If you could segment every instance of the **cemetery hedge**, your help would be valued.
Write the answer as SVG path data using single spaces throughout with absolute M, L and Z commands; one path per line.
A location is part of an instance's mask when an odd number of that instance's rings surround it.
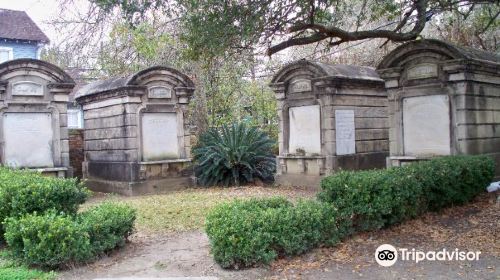
M 16 218 L 8 218 L 5 223 L 5 238 L 13 256 L 27 264 L 50 268 L 57 268 L 92 260 L 110 250 L 123 245 L 132 232 L 136 215 L 135 210 L 125 205 L 114 203 L 104 203 L 78 214 L 77 216 L 69 215 L 51 210 L 41 214 L 35 213 Z
M 300 201 L 295 205 L 283 198 L 275 197 L 270 198 L 243 200 L 237 200 L 233 202 L 221 204 L 211 211 L 206 220 L 206 231 L 209 237 L 214 258 L 222 267 L 227 268 L 231 267 L 236 268 L 250 266 L 257 263 L 268 263 L 279 256 L 300 254 L 320 244 L 335 244 L 340 239 L 347 228 L 346 219 L 340 219 L 341 215 L 335 215 L 336 209 L 330 204 L 309 200 Z
M 346 214 L 352 217 L 354 231 L 360 231 L 377 229 L 413 218 L 427 211 L 436 211 L 443 208 L 467 202 L 485 190 L 486 186 L 492 181 L 494 176 L 495 164 L 492 158 L 487 156 L 449 156 L 437 158 L 400 167 L 383 170 L 357 171 L 342 171 L 334 175 L 324 178 L 321 183 L 322 191 L 317 195 L 320 201 L 332 203 Z
M 67 179 L 46 177 L 31 171 L 0 168 L 0 210 L 2 227 L 5 231 L 0 234 L 4 237 L 11 255 L 28 265 L 34 265 L 42 267 L 53 268 L 63 267 L 71 264 L 93 260 L 101 254 L 124 244 L 128 236 L 132 233 L 136 214 L 135 210 L 126 205 L 115 203 L 104 203 L 79 213 L 78 208 L 87 198 L 90 193 L 81 183 L 74 179 Z
M 392 225 L 415 217 L 427 211 L 436 211 L 446 207 L 467 202 L 484 190 L 494 177 L 495 162 L 488 156 L 449 156 L 412 164 L 407 166 L 381 170 L 359 171 L 342 171 L 323 179 L 317 200 L 300 201 L 295 205 L 283 198 L 240 200 L 220 205 L 210 212 L 206 220 L 206 229 L 214 258 L 222 267 L 229 268 L 247 267 L 260 263 L 268 263 L 279 256 L 289 256 L 299 254 L 319 245 L 332 245 L 350 234 L 361 231 L 373 230 Z
M 124 204 L 108 202 L 95 206 L 80 214 L 79 219 L 80 224 L 84 226 L 85 230 L 88 234 L 93 255 L 97 255 L 110 250 L 118 246 L 123 246 L 126 240 L 132 233 L 135 219 L 136 219 L 136 211 L 132 208 Z
M 76 214 L 80 204 L 84 203 L 91 193 L 76 179 L 66 179 L 43 176 L 36 172 L 24 170 L 16 170 L 0 167 L 0 240 L 2 240 L 3 232 L 2 222 L 9 217 L 16 217 L 35 212 L 42 212 L 51 209 L 69 214 Z
M 5 223 L 5 239 L 13 256 L 26 264 L 52 268 L 65 264 L 80 262 L 91 258 L 90 243 L 87 231 L 71 216 L 67 215 L 63 215 L 55 211 L 48 211 L 43 214 L 28 214 L 24 216 L 16 218 L 8 218 Z

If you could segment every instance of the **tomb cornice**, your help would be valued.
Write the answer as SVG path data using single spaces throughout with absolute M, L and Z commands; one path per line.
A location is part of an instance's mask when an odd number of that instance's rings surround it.
M 192 96 L 194 92 L 195 88 L 193 87 L 175 87 L 174 89 L 176 93 L 177 96 Z
M 49 83 L 48 85 L 47 83 L 47 88 L 52 89 L 70 89 L 70 90 L 74 88 L 75 86 L 75 84 L 73 83 Z
M 385 80 L 392 79 L 397 79 L 400 77 L 403 70 L 403 68 L 401 67 L 392 67 L 394 68 L 381 69 L 383 70 L 378 69 L 377 71 L 381 78 Z
M 177 102 L 180 104 L 185 104 L 189 103 L 190 98 L 193 96 L 194 92 L 194 87 L 175 87 L 174 90 L 177 97 L 178 97 Z
M 319 89 L 331 87 L 340 88 L 367 88 L 380 87 L 382 90 L 384 87 L 384 80 L 380 79 L 375 79 L 353 78 L 349 77 L 327 76 L 329 77 L 324 77 L 313 79 L 313 84 L 315 88 Z M 325 94 L 332 94 L 332 92 L 328 90 L 323 90 L 322 93 Z
M 133 97 L 140 96 L 144 95 L 147 89 L 145 86 L 124 86 L 122 87 L 106 91 L 96 93 L 88 95 L 84 95 L 76 98 L 76 101 L 81 104 L 85 104 L 90 102 L 94 102 L 103 100 L 118 97 L 124 97 L 128 96 Z
M 496 63 L 488 62 L 481 63 L 477 61 L 463 60 L 454 60 L 450 61 L 443 62 L 443 71 L 447 73 L 471 72 L 478 72 L 489 73 L 495 75 L 500 75 L 500 64 Z
M 0 95 L 4 93 L 5 93 L 8 83 L 7 81 L 0 81 Z

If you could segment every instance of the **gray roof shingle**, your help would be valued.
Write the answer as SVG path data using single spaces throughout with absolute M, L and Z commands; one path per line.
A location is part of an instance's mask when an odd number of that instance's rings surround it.
M 24 40 L 35 41 L 44 43 L 48 43 L 50 40 L 24 11 L 19 11 L 4 9 L 0 9 L 0 38 L 19 40 Z

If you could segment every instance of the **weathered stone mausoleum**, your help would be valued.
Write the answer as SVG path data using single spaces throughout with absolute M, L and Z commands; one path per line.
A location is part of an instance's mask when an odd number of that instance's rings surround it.
M 67 106 L 68 96 L 75 84 L 71 77 L 56 66 L 43 61 L 32 59 L 17 59 L 0 64 L 0 155 L 2 165 L 20 168 L 36 169 L 46 174 L 62 177 L 67 176 L 72 176 L 72 170 L 69 163 L 69 154 L 67 120 Z
M 379 74 L 385 81 L 389 99 L 390 143 L 390 155 L 387 166 L 398 166 L 408 162 L 425 159 L 433 156 L 467 154 L 488 154 L 494 157 L 497 163 L 497 176 L 500 177 L 500 57 L 494 54 L 456 46 L 437 40 L 421 40 L 407 43 L 397 48 L 384 59 L 378 67 Z
M 81 104 L 84 112 L 85 144 L 84 178 L 88 180 L 88 184 L 91 189 L 130 195 L 161 192 L 171 190 L 189 185 L 191 181 L 189 168 L 190 162 L 190 133 L 188 124 L 185 120 L 187 107 L 194 90 L 194 84 L 187 76 L 174 69 L 166 67 L 152 67 L 130 76 L 95 82 L 84 87 L 76 95 L 77 102 Z
M 388 142 L 387 97 L 383 82 L 373 68 L 347 65 L 331 65 L 304 60 L 300 60 L 285 67 L 274 76 L 271 86 L 275 92 L 278 103 L 279 127 L 279 153 L 277 165 L 277 183 L 288 185 L 318 186 L 321 178 L 340 169 L 350 170 L 380 168 L 385 167 L 385 160 L 388 155 L 389 144 Z

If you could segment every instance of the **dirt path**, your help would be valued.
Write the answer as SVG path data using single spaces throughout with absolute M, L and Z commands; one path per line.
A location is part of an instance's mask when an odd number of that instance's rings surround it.
M 214 276 L 220 279 L 391 279 L 500 279 L 500 205 L 493 194 L 482 196 L 472 203 L 465 206 L 450 208 L 441 213 L 433 213 L 398 226 L 376 232 L 359 234 L 332 248 L 323 248 L 314 250 L 307 254 L 293 258 L 277 260 L 270 267 L 249 269 L 241 271 L 223 270 L 213 260 L 209 253 L 208 239 L 204 233 L 198 231 L 157 236 L 142 236 L 136 234 L 125 248 L 114 253 L 110 256 L 89 265 L 71 270 L 60 274 L 60 279 L 88 279 L 113 277 L 183 277 Z M 467 251 L 481 251 L 480 261 L 424 261 L 419 263 L 398 261 L 393 267 L 385 268 L 378 265 L 373 256 L 376 248 L 385 242 L 400 248 L 414 248 L 425 251 L 447 249 L 451 251 L 456 248 Z
M 60 274 L 60 279 L 88 279 L 112 277 L 187 277 L 214 276 L 223 279 L 258 279 L 270 273 L 266 269 L 260 268 L 238 271 L 224 270 L 217 265 L 209 254 L 209 245 L 207 236 L 201 231 L 191 232 L 152 237 L 140 236 L 134 236 L 131 243 L 127 244 L 125 248 L 114 253 L 110 256 L 100 260 L 95 263 Z

